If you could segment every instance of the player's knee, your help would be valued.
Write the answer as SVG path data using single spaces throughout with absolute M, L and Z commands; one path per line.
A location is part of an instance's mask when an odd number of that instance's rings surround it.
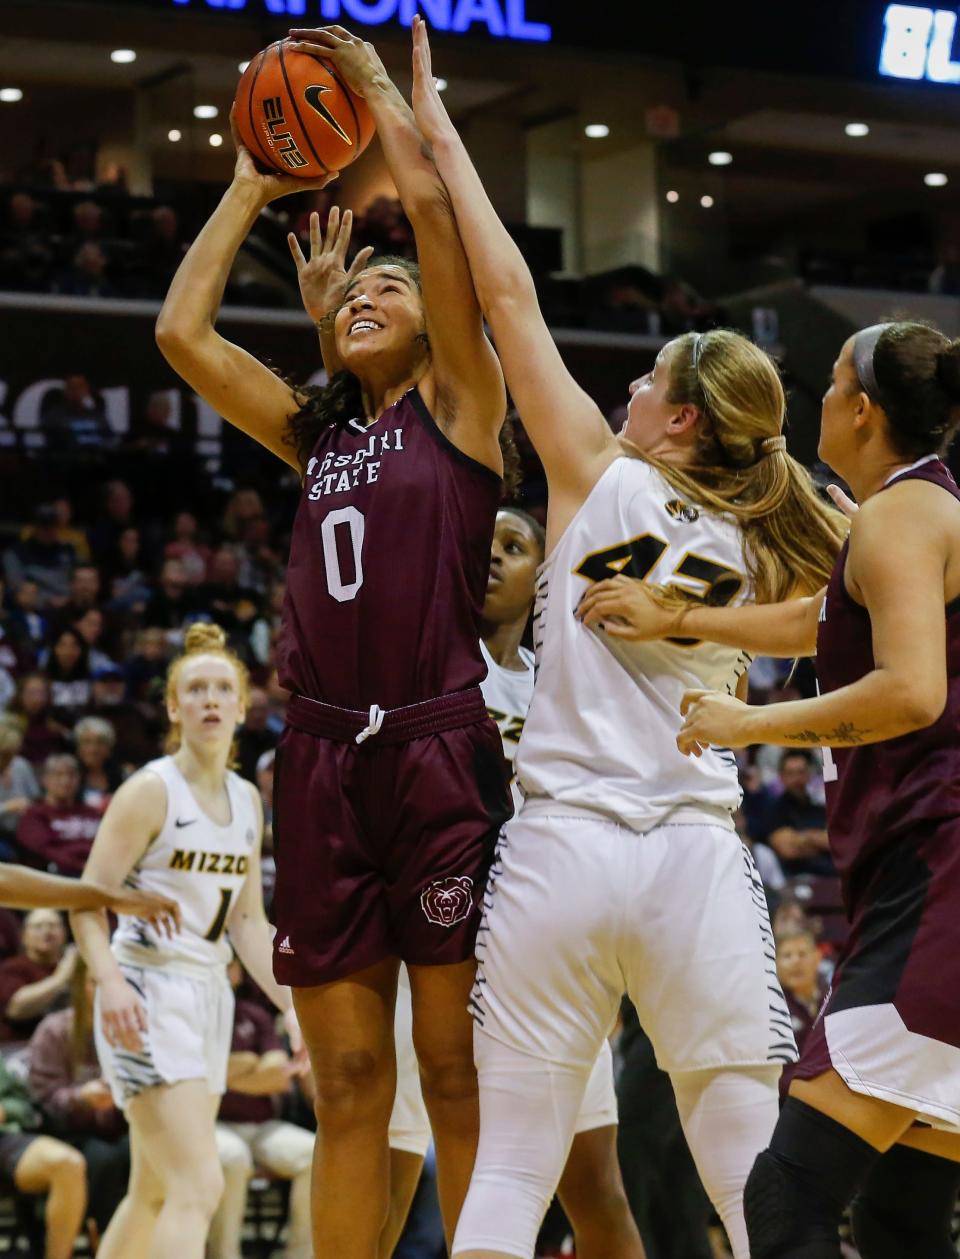
M 473 1058 L 472 1048 L 433 1050 L 428 1046 L 418 1049 L 418 1058 L 423 1091 L 426 1100 L 436 1102 L 461 1102 L 473 1100 L 478 1096 L 477 1076 Z
M 208 1218 L 212 1218 L 223 1195 L 225 1184 L 224 1174 L 219 1161 L 211 1160 L 200 1165 L 179 1169 L 167 1179 L 164 1196 L 165 1201 L 175 1200 L 180 1207 L 201 1213 Z
M 76 1186 L 84 1183 L 86 1175 L 86 1162 L 82 1153 L 70 1146 L 58 1141 L 52 1141 L 45 1159 L 45 1164 L 51 1185 Z
M 336 1054 L 315 1073 L 316 1095 L 314 1107 L 318 1122 L 326 1132 L 341 1119 L 346 1124 L 354 1123 L 361 1118 L 381 1118 L 387 1123 L 392 1108 L 395 1089 L 395 1070 L 390 1059 L 366 1050 L 353 1050 Z

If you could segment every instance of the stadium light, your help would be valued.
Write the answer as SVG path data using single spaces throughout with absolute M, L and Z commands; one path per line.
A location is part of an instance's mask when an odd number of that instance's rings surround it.
M 215 105 L 207 104 L 201 104 L 194 107 L 193 114 L 197 119 L 207 120 L 212 119 L 217 117 L 219 112 Z
M 733 162 L 733 158 L 732 154 L 726 151 L 713 151 L 708 156 L 708 161 L 711 165 L 719 167 L 729 165 Z
M 867 124 L 860 122 L 850 122 L 845 127 L 845 133 L 848 137 L 855 138 L 861 138 L 867 136 L 871 130 Z
M 23 100 L 23 90 L 14 87 L 0 88 L 0 102 L 7 103 L 15 103 Z
M 673 205 L 679 201 L 679 193 L 675 190 L 670 190 L 666 192 L 666 200 Z
M 706 209 L 712 208 L 714 205 L 714 198 L 708 194 L 701 197 L 700 202 L 701 206 Z
M 110 56 L 111 61 L 117 64 L 129 64 L 135 62 L 137 58 L 137 54 L 135 50 L 122 48 L 111 51 Z
M 610 133 L 610 129 L 605 123 L 587 124 L 584 130 L 585 134 L 588 138 L 606 138 Z
M 182 137 L 182 132 L 176 128 L 168 130 L 167 137 L 169 141 L 175 143 L 180 141 Z
M 220 147 L 223 143 L 223 136 L 219 133 L 212 133 L 209 137 L 209 144 L 213 147 Z
M 930 187 L 944 187 L 948 182 L 948 178 L 946 174 L 941 172 L 934 172 L 924 175 L 924 183 Z

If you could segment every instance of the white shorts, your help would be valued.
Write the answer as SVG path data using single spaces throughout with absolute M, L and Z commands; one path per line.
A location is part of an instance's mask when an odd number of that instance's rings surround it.
M 425 1157 L 430 1144 L 431 1129 L 421 1090 L 418 1065 L 412 1039 L 412 1002 L 405 967 L 401 967 L 401 978 L 398 987 L 395 1027 L 397 1070 L 397 1090 L 389 1127 L 389 1144 L 391 1148 Z M 575 1128 L 576 1133 L 618 1124 L 617 1102 L 614 1084 L 613 1059 L 609 1042 L 605 1039 L 592 1069 Z
M 157 967 L 137 967 L 121 963 L 121 972 L 137 993 L 146 1009 L 147 1029 L 142 1035 L 143 1049 L 138 1055 L 109 1044 L 102 1030 L 99 991 L 95 1001 L 94 1027 L 96 1050 L 105 1080 L 110 1085 L 116 1105 L 123 1110 L 134 1097 L 147 1089 L 193 1079 L 205 1080 L 210 1094 L 219 1095 L 226 1091 L 227 1067 L 233 1030 L 234 996 L 223 967 L 210 967 L 210 976 Z
M 477 1023 L 492 1037 L 541 1060 L 584 1067 L 591 1065 L 614 1022 L 624 991 L 631 997 L 664 1071 L 676 1072 L 793 1062 L 797 1056 L 791 1021 L 777 977 L 773 940 L 762 886 L 751 856 L 734 831 L 713 822 L 666 824 L 642 835 L 600 817 L 520 814 L 504 829 L 485 901 L 485 916 L 477 939 L 478 975 L 472 1006 Z

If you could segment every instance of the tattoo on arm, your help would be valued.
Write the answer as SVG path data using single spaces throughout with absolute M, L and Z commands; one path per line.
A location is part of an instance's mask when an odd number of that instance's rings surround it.
M 784 738 L 786 742 L 812 743 L 824 746 L 856 746 L 864 743 L 871 731 L 867 729 L 858 729 L 852 722 L 840 722 L 832 731 L 816 732 L 808 729 L 784 734 Z

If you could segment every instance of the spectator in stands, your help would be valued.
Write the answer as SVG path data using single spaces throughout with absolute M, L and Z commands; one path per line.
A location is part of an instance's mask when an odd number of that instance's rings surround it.
M 86 645 L 89 655 L 89 666 L 91 673 L 99 669 L 114 663 L 102 648 L 102 643 L 106 622 L 105 614 L 101 609 L 93 607 L 76 620 L 73 627 Z
M 138 632 L 134 653 L 127 660 L 125 670 L 128 693 L 133 700 L 148 703 L 156 703 L 163 692 L 163 683 L 170 654 L 165 631 L 154 627 L 149 627 Z
M 20 539 L 7 548 L 3 558 L 5 579 L 15 594 L 25 580 L 35 581 L 38 588 L 38 606 L 40 610 L 60 607 L 68 600 L 72 573 L 76 562 L 76 554 L 72 546 L 57 539 L 58 519 L 56 509 L 52 503 L 40 503 L 35 510 L 33 518 L 33 535 L 27 539 Z
M 102 246 L 94 241 L 82 244 L 73 254 L 70 266 L 58 276 L 52 287 L 52 291 L 68 296 L 91 298 L 109 298 L 118 296 L 118 290 L 107 274 L 108 258 Z M 110 431 L 104 423 L 104 436 L 110 435 Z
M 72 213 L 73 229 L 68 239 L 68 248 L 75 249 L 89 243 L 94 243 L 106 248 L 107 238 L 103 209 L 94 200 L 82 200 L 74 205 Z
M 759 767 L 754 764 L 745 764 L 740 771 L 740 782 L 743 793 L 742 809 L 747 833 L 751 840 L 765 839 L 769 832 L 769 814 L 775 798 L 769 787 L 764 784 Z
M 66 729 L 52 717 L 50 683 L 43 673 L 29 673 L 20 678 L 17 697 L 10 709 L 18 717 L 23 735 L 21 754 L 33 767 L 42 764 L 51 754 L 66 750 L 69 745 Z
M 120 536 L 124 529 L 135 523 L 135 505 L 133 495 L 128 485 L 122 480 L 112 480 L 103 486 L 101 501 L 101 509 L 95 522 L 89 533 L 91 550 L 96 563 L 101 564 L 114 553 Z
M 943 248 L 937 265 L 931 273 L 928 282 L 929 291 L 933 293 L 954 296 L 960 295 L 960 249 L 956 244 L 950 243 Z
M 77 563 L 71 576 L 67 600 L 52 618 L 54 632 L 62 628 L 75 625 L 90 609 L 99 608 L 101 581 L 100 574 L 95 565 L 85 561 Z
M 161 724 L 159 715 L 144 705 L 126 698 L 126 677 L 120 665 L 110 665 L 95 671 L 92 680 L 92 695 L 87 715 L 104 719 L 110 724 L 116 734 L 116 745 L 121 751 L 121 771 L 126 775 L 160 754 L 160 738 Z
M 275 572 L 267 584 L 266 603 L 261 614 L 256 620 L 250 634 L 250 642 L 253 656 L 256 663 L 262 666 L 272 665 L 272 647 L 275 636 L 279 629 L 286 589 L 285 574 Z
M 110 593 L 111 607 L 116 610 L 123 609 L 138 613 L 142 611 L 152 591 L 150 558 L 141 531 L 137 526 L 129 525 L 120 532 L 114 547 L 105 557 L 103 567 L 105 581 Z
M 314 1141 L 313 1132 L 276 1118 L 279 1103 L 288 1091 L 294 1071 L 293 1063 L 276 1031 L 273 1016 L 262 1005 L 238 994 L 228 1075 L 228 1090 L 221 1101 L 216 1132 L 218 1149 L 225 1176 L 224 1193 L 209 1232 L 209 1259 L 241 1259 L 241 1237 L 248 1181 L 256 1164 L 292 1182 L 285 1259 L 310 1259 L 312 1253 L 310 1222 L 310 1180 Z M 243 979 L 243 969 L 236 960 L 228 968 L 235 991 Z
M 197 518 L 192 512 L 181 511 L 174 517 L 173 540 L 166 544 L 164 553 L 167 558 L 179 559 L 183 565 L 187 583 L 191 586 L 200 585 L 205 579 L 212 556 L 211 548 L 199 539 Z
M 249 487 L 237 491 L 232 495 L 224 511 L 221 523 L 221 530 L 227 541 L 239 542 L 243 536 L 245 523 L 249 520 L 262 518 L 265 514 L 263 502 L 258 491 Z
M 71 1005 L 44 1017 L 29 1043 L 29 1086 L 34 1099 L 40 1106 L 51 1129 L 81 1152 L 86 1163 L 90 1213 L 102 1234 L 125 1193 L 129 1172 L 129 1141 L 125 1120 L 114 1104 L 110 1088 L 103 1079 L 94 1044 L 93 1029 L 94 985 L 81 958 L 77 960 L 71 983 Z
M 812 927 L 807 922 L 786 926 L 776 937 L 777 959 L 777 971 L 787 1002 L 799 1051 L 803 1052 L 803 1045 L 813 1026 L 827 989 L 820 972 L 821 957 Z
M 66 752 L 49 756 L 42 767 L 41 782 L 44 794 L 42 800 L 29 806 L 22 815 L 17 830 L 16 842 L 26 864 L 55 873 L 77 877 L 81 875 L 100 821 L 100 812 L 79 801 L 80 767 L 76 757 Z
M 0 720 L 0 861 L 8 862 L 17 860 L 15 845 L 16 830 L 21 816 L 31 804 L 40 797 L 40 789 L 32 768 L 27 760 L 20 755 L 23 739 L 21 731 L 15 719 L 4 715 Z
M 189 454 L 189 442 L 173 424 L 172 408 L 169 396 L 166 392 L 157 391 L 150 394 L 143 415 L 142 422 L 127 445 L 128 449 L 136 453 L 172 457 L 182 457 Z
M 62 389 L 48 393 L 41 406 L 41 420 L 49 441 L 59 453 L 65 450 L 79 452 L 99 452 L 113 445 L 114 436 L 107 420 L 105 403 L 101 395 L 94 392 L 86 376 L 76 372 L 65 376 Z M 53 519 L 57 530 L 60 526 L 59 515 L 54 507 Z
M 150 595 L 143 612 L 143 622 L 145 626 L 159 628 L 167 631 L 167 639 L 171 646 L 178 646 L 182 639 L 182 630 L 186 619 L 198 607 L 188 584 L 185 567 L 181 559 L 169 558 L 163 562 L 157 587 Z
M 398 199 L 381 195 L 374 198 L 356 222 L 353 243 L 358 246 L 373 246 L 376 254 L 398 255 L 412 258 L 414 246 L 413 232 Z
M 0 668 L 6 671 L 12 678 L 35 664 L 36 656 L 35 647 L 21 621 L 6 607 L 4 578 L 0 569 Z M 10 697 L 0 691 L 0 709 L 8 706 Z M 42 641 L 46 628 L 45 623 L 38 625 L 39 634 L 38 641 Z
M 48 625 L 47 617 L 40 611 L 40 588 L 37 582 L 31 578 L 24 578 L 13 593 L 13 606 L 7 618 L 7 626 L 10 636 L 16 640 L 21 650 L 26 650 L 35 661 L 37 651 L 46 640 Z
M 86 1171 L 83 1156 L 69 1145 L 53 1137 L 37 1135 L 38 1116 L 25 1084 L 18 1079 L 4 1061 L 0 1058 L 0 1171 L 3 1179 L 11 1183 L 18 1193 L 28 1195 L 46 1195 L 44 1214 L 46 1259 L 71 1259 L 78 1234 L 84 1221 L 86 1208 Z
M 182 239 L 176 211 L 169 206 L 156 206 L 151 213 L 146 236 L 142 246 L 142 259 L 144 282 L 143 287 L 145 295 L 160 298 L 165 295 L 173 276 L 183 257 L 185 245 Z
M 79 797 L 82 802 L 102 814 L 123 778 L 120 768 L 114 758 L 116 736 L 114 728 L 110 722 L 100 717 L 88 716 L 78 721 L 74 729 L 76 753 L 81 769 Z
M 49 651 L 41 657 L 41 665 L 50 682 L 52 714 L 57 721 L 66 726 L 72 726 L 82 710 L 89 702 L 91 695 L 91 675 L 89 649 L 83 637 L 75 628 L 65 628 L 56 636 Z
M 776 854 L 786 879 L 801 875 L 828 876 L 835 874 L 827 836 L 825 806 L 811 797 L 810 786 L 814 761 L 806 749 L 785 749 L 780 757 L 779 770 L 782 792 L 772 805 L 767 818 L 767 833 L 762 839 Z
M 52 501 L 57 512 L 58 529 L 57 534 L 58 540 L 68 543 L 74 547 L 79 564 L 89 564 L 91 557 L 90 548 L 85 529 L 74 524 L 74 507 L 70 497 L 62 496 Z
M 24 920 L 21 942 L 21 953 L 0 963 L 0 1041 L 5 1043 L 25 1041 L 32 1035 L 42 1018 L 65 1000 L 78 958 L 75 947 L 66 943 L 66 929 L 60 911 L 49 909 L 37 909 L 30 912 Z
M 236 546 L 224 543 L 215 551 L 211 562 L 209 580 L 197 590 L 197 602 L 208 610 L 213 620 L 224 628 L 234 646 L 246 648 L 249 643 L 249 635 L 259 611 L 260 599 L 258 592 L 241 584 L 239 555 Z
M 237 733 L 237 753 L 238 771 L 245 778 L 251 781 L 256 781 L 256 769 L 258 761 L 265 753 L 275 749 L 278 741 L 276 733 L 268 727 L 268 721 L 270 713 L 268 692 L 261 687 L 251 687 L 244 722 Z
M 49 233 L 45 226 L 40 205 L 28 192 L 17 192 L 12 195 L 8 204 L 4 223 L 0 235 L 0 283 L 6 288 L 23 291 L 44 291 L 48 288 L 53 259 Z

